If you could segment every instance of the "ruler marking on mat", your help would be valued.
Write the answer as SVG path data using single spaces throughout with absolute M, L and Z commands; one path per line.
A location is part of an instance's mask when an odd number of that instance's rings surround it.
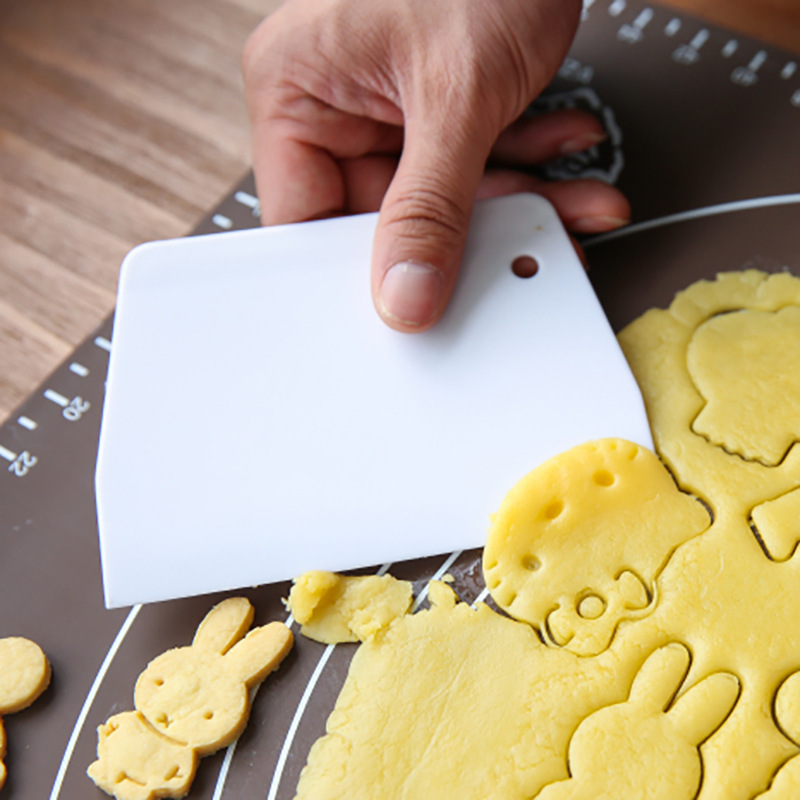
M 45 390 L 43 394 L 46 399 L 65 409 L 69 404 L 68 398 L 56 391 L 49 388 Z
M 217 213 L 212 218 L 212 222 L 218 227 L 224 230 L 231 230 L 233 226 L 233 221 L 228 217 L 222 214 Z

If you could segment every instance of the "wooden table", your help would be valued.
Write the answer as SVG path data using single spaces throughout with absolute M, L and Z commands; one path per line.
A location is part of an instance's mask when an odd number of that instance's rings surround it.
M 119 264 L 128 249 L 145 240 L 184 235 L 233 185 L 249 168 L 249 132 L 240 76 L 240 52 L 248 34 L 279 0 L 6 0 L 0 4 L 0 423 L 112 311 Z M 800 2 L 796 0 L 671 0 L 671 5 L 800 53 Z

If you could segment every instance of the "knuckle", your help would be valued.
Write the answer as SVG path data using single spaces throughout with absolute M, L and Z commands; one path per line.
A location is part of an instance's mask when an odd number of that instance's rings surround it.
M 451 240 L 462 236 L 468 225 L 470 210 L 463 207 L 444 189 L 431 186 L 422 186 L 401 194 L 396 198 L 387 211 L 386 224 L 389 229 L 394 229 L 409 238 L 428 239 L 433 235 L 439 238 L 443 236 Z

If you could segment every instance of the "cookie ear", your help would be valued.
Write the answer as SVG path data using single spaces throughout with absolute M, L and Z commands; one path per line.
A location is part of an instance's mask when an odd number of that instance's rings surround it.
M 214 606 L 199 625 L 191 646 L 224 654 L 237 642 L 242 638 L 251 625 L 254 614 L 253 607 L 245 597 L 231 597 Z
M 246 637 L 233 646 L 225 656 L 226 667 L 250 688 L 264 680 L 268 674 L 276 669 L 292 647 L 293 635 L 287 626 L 280 622 L 273 622 L 249 632 Z

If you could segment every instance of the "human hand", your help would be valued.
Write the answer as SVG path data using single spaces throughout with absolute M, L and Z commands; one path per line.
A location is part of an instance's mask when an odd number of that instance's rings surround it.
M 578 727 L 570 743 L 569 754 L 570 778 L 549 785 L 537 796 L 537 800 L 597 800 L 601 798 L 646 798 L 650 800 L 690 800 L 696 796 L 702 780 L 702 764 L 698 748 L 728 717 L 739 696 L 740 684 L 734 674 L 719 672 L 704 678 L 674 700 L 688 672 L 690 658 L 688 650 L 681 644 L 671 644 L 657 650 L 646 660 L 634 679 L 628 700 L 599 710 L 585 719 Z
M 289 0 L 252 33 L 244 53 L 245 86 L 252 126 L 254 168 L 264 224 L 277 224 L 381 209 L 373 246 L 371 288 L 375 308 L 387 324 L 400 331 L 420 331 L 436 323 L 455 285 L 474 199 L 533 190 L 547 197 L 572 232 L 598 232 L 622 225 L 629 219 L 629 205 L 617 190 L 596 180 L 546 183 L 516 169 L 590 147 L 604 137 L 601 125 L 594 117 L 573 110 L 516 121 L 552 77 L 569 47 L 580 14 L 579 0 L 338 0 Z

